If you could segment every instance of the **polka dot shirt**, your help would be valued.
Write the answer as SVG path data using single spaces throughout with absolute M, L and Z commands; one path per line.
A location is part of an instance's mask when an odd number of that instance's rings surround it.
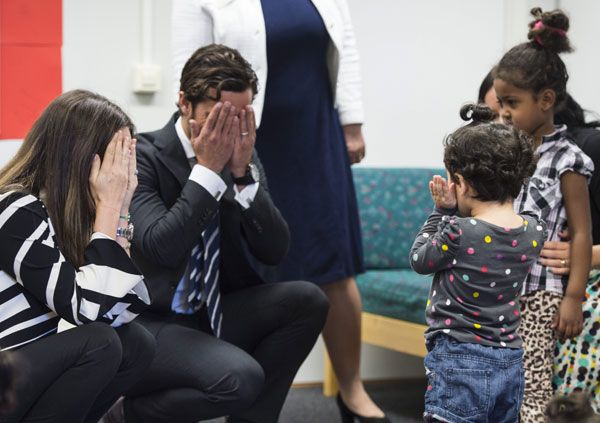
M 537 259 L 546 236 L 546 225 L 529 214 L 521 214 L 523 224 L 515 228 L 503 228 L 475 218 L 465 218 L 454 216 L 454 210 L 436 209 L 429 217 L 416 238 L 410 253 L 411 266 L 417 273 L 434 275 L 426 309 L 428 328 L 425 339 L 432 339 L 437 333 L 444 333 L 459 341 L 497 347 L 520 348 L 522 343 L 517 331 L 520 320 L 519 299 L 524 280 Z

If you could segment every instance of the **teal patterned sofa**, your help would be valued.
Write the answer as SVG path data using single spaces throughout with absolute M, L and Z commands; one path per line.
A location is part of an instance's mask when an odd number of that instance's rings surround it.
M 423 335 L 425 328 L 425 308 L 432 276 L 424 276 L 413 272 L 409 265 L 409 251 L 416 235 L 432 209 L 432 202 L 427 184 L 435 174 L 445 175 L 445 169 L 399 168 L 374 168 L 356 167 L 353 171 L 360 216 L 366 272 L 357 278 L 363 306 L 362 323 L 362 341 L 416 356 L 424 356 L 426 352 Z M 334 374 L 326 358 L 324 389 L 325 395 L 334 395 L 337 390 Z
M 357 281 L 361 293 L 364 311 L 374 314 L 421 324 L 425 324 L 424 310 L 431 278 L 413 272 L 409 264 L 409 252 L 416 235 L 432 209 L 432 202 L 428 187 L 428 183 L 435 174 L 445 175 L 444 169 L 386 168 L 354 168 L 354 178 L 360 216 L 366 272 L 358 277 Z

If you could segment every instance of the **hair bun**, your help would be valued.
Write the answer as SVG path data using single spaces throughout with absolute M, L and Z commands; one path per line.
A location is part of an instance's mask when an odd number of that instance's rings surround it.
M 569 19 L 565 12 L 559 9 L 552 10 L 548 12 L 543 12 L 541 8 L 537 7 L 529 11 L 535 20 L 529 23 L 528 39 L 540 47 L 555 53 L 571 52 L 573 50 L 568 38 L 567 33 L 569 29 Z
M 461 107 L 460 112 L 460 117 L 465 121 L 473 121 L 473 123 L 480 123 L 489 122 L 493 121 L 496 117 L 496 113 L 492 109 L 487 106 L 483 104 L 478 104 L 470 103 Z

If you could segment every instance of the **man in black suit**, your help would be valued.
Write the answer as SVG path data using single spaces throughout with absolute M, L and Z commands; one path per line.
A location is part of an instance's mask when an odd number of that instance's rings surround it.
M 138 136 L 137 151 L 139 185 L 133 200 L 130 217 L 135 226 L 131 255 L 145 276 L 153 301 L 151 309 L 137 320 L 155 335 L 157 342 L 155 359 L 147 375 L 127 396 L 124 402 L 125 422 L 192 422 L 227 415 L 230 422 L 276 422 L 293 378 L 321 331 L 328 309 L 327 301 L 319 288 L 308 282 L 265 283 L 265 270 L 281 261 L 288 249 L 289 228 L 270 198 L 264 172 L 254 149 L 256 131 L 252 100 L 257 91 L 256 76 L 250 66 L 237 51 L 221 45 L 212 45 L 196 50 L 182 71 L 178 110 L 161 130 Z

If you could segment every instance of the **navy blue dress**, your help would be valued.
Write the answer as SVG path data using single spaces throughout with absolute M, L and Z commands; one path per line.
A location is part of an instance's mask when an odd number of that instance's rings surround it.
M 319 284 L 337 281 L 364 271 L 359 220 L 353 181 L 342 128 L 334 104 L 326 60 L 330 39 L 322 19 L 310 0 L 261 0 L 266 28 L 268 75 L 266 83 L 265 102 L 260 127 L 257 134 L 256 148 L 266 171 L 271 196 L 290 226 L 291 248 L 285 260 L 278 270 L 278 280 L 306 280 Z

